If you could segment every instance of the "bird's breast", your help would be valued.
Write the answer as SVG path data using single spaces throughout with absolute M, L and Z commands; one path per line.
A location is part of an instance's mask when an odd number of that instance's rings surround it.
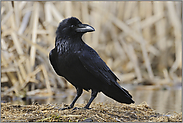
M 77 63 L 78 65 L 79 60 L 77 56 L 78 50 L 73 47 L 66 45 L 60 44 L 60 45 L 56 47 L 58 56 L 57 59 L 58 57 L 57 62 L 58 67 L 59 65 L 60 71 L 63 74 L 74 71 L 74 70 L 76 66 Z

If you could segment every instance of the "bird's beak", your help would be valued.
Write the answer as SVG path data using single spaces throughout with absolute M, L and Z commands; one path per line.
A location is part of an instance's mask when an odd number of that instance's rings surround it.
M 82 32 L 83 33 L 95 31 L 95 29 L 93 27 L 86 24 L 78 24 L 78 27 L 76 28 L 76 32 Z

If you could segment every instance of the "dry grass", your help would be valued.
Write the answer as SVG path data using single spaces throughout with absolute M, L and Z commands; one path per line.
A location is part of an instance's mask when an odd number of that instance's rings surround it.
M 1 121 L 4 122 L 182 122 L 182 112 L 180 113 L 175 113 L 171 115 L 169 114 L 162 114 L 158 113 L 153 109 L 145 102 L 142 103 L 138 105 L 130 104 L 131 105 L 124 104 L 110 103 L 106 104 L 100 103 L 93 103 L 92 105 L 92 109 L 89 110 L 85 109 L 72 110 L 72 109 L 60 111 L 58 109 L 62 108 L 62 106 L 68 106 L 65 104 L 44 104 L 38 105 L 40 104 L 24 105 L 12 105 L 8 103 L 1 103 Z M 76 105 L 79 107 L 83 107 L 83 105 L 79 104 Z
M 80 19 L 83 23 L 87 23 L 93 26 L 97 30 L 93 33 L 89 33 L 84 36 L 84 41 L 96 50 L 103 59 L 120 79 L 120 82 L 124 82 L 139 83 L 148 80 L 152 81 L 155 84 L 167 84 L 172 85 L 172 83 L 181 82 L 181 75 L 182 63 L 181 58 L 182 54 L 181 41 L 181 7 L 182 9 L 181 2 L 151 2 L 147 1 L 141 2 L 69 2 L 18 2 L 1 2 L 1 74 L 1 80 L 2 84 L 8 85 L 10 89 L 4 89 L 2 94 L 7 94 L 13 91 L 17 94 L 20 94 L 20 90 L 24 90 L 26 87 L 26 91 L 35 90 L 38 88 L 47 88 L 48 94 L 51 95 L 53 90 L 60 88 L 64 88 L 66 85 L 65 80 L 56 75 L 49 63 L 48 56 L 49 52 L 54 46 L 55 31 L 60 21 L 67 17 L 74 16 Z

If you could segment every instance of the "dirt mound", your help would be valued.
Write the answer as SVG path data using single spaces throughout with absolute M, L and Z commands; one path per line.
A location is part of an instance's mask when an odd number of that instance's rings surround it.
M 146 102 L 144 102 L 138 105 L 130 104 L 130 105 L 115 103 L 106 103 L 108 104 L 100 103 L 93 103 L 90 110 L 84 109 L 83 108 L 74 110 L 71 109 L 62 111 L 57 109 L 62 108 L 68 106 L 67 104 L 41 104 L 41 105 L 34 103 L 36 104 L 28 105 L 12 105 L 9 103 L 1 103 L 1 121 L 4 122 L 82 122 L 80 121 L 89 122 L 182 122 L 182 112 L 180 113 L 176 113 L 172 115 L 162 114 L 158 113 L 146 104 Z M 85 105 L 83 104 L 76 104 L 76 107 L 82 107 Z

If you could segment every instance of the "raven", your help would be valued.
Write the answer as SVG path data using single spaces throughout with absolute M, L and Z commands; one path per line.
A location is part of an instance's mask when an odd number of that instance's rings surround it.
M 89 109 L 89 107 L 92 102 L 95 98 L 97 96 L 98 92 L 102 92 L 107 96 L 121 103 L 124 103 L 129 104 L 134 103 L 131 96 L 128 91 L 123 88 L 117 83 L 117 79 L 119 80 L 106 64 L 100 57 L 97 52 L 85 43 L 82 39 L 82 35 L 86 33 L 87 32 L 91 32 L 96 30 L 91 26 L 86 24 L 82 24 L 76 17 L 71 17 L 66 19 L 65 19 L 61 22 L 60 23 L 56 31 L 55 48 L 50 51 L 49 55 L 49 59 L 53 68 L 54 68 L 55 72 L 60 76 L 62 76 L 71 83 L 75 87 L 77 91 L 77 95 L 76 96 L 72 102 L 69 107 L 62 109 L 68 109 L 73 108 L 75 103 L 77 100 L 81 95 L 83 91 L 83 89 L 87 91 L 92 90 L 91 97 L 89 101 L 84 108 Z

